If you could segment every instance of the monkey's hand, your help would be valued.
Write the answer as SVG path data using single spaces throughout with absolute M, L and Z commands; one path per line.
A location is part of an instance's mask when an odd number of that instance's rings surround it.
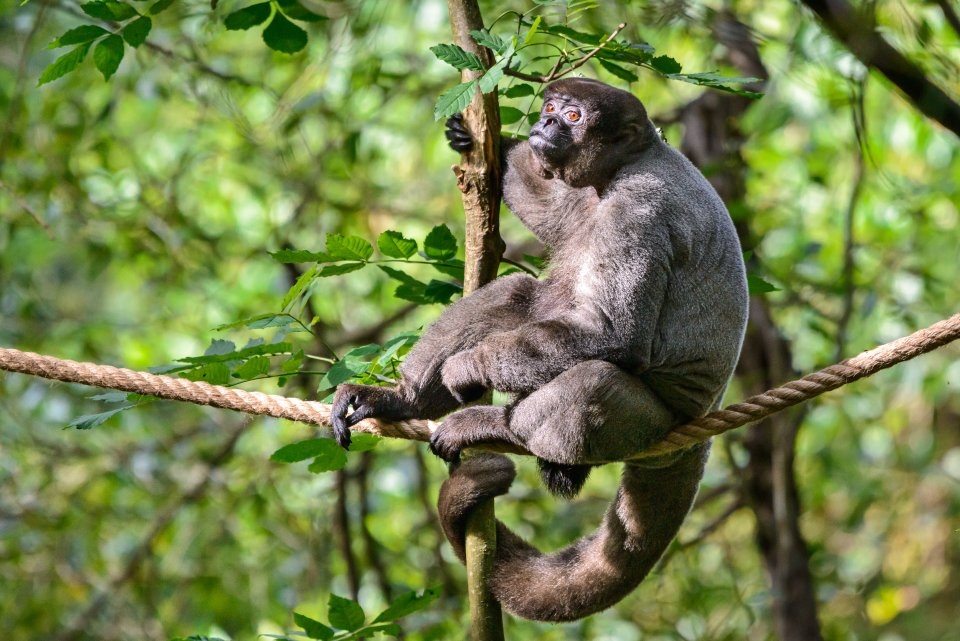
M 471 134 L 464 124 L 462 113 L 457 113 L 450 117 L 445 123 L 446 127 L 445 135 L 451 148 L 456 151 L 463 153 L 470 151 L 473 146 L 473 138 Z
M 475 350 L 465 350 L 454 355 L 446 360 L 441 371 L 442 382 L 449 390 L 459 404 L 465 404 L 480 398 L 489 386 L 480 364 Z
M 353 384 L 342 384 L 337 388 L 333 401 L 331 413 L 331 422 L 335 437 L 339 445 L 345 449 L 351 444 L 350 428 L 361 420 L 372 417 L 397 420 L 411 417 L 410 407 L 393 388 L 357 385 Z M 353 412 L 347 413 L 352 406 Z
M 525 447 L 508 427 L 506 409 L 502 407 L 492 406 L 478 406 L 463 409 L 448 416 L 432 435 L 430 441 L 430 448 L 433 453 L 448 462 L 458 462 L 462 449 L 484 443 L 505 441 L 521 447 Z

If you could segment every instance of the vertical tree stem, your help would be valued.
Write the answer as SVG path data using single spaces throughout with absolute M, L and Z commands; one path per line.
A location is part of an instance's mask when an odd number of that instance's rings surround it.
M 465 214 L 465 265 L 464 294 L 468 295 L 495 277 L 504 246 L 499 234 L 499 210 L 501 191 L 499 136 L 500 128 L 499 108 L 496 91 L 484 96 L 478 91 L 464 114 L 464 122 L 475 142 L 473 149 L 462 156 L 460 165 L 454 168 L 463 199 Z M 493 502 L 489 501 L 474 512 L 467 525 L 466 556 L 471 622 L 471 640 L 476 641 L 503 641 L 504 635 L 501 608 L 487 588 L 487 579 L 492 571 L 496 548 L 496 525 Z M 484 28 L 477 0 L 448 0 L 449 17 L 455 43 L 480 57 L 489 68 L 493 62 L 491 51 L 477 45 L 470 35 L 470 31 Z M 464 82 L 475 79 L 481 72 L 465 70 L 461 75 Z

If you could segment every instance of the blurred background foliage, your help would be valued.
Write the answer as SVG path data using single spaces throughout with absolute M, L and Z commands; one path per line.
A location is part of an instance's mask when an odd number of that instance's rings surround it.
M 462 232 L 460 199 L 450 167 L 456 160 L 432 115 L 436 96 L 459 80 L 428 48 L 451 39 L 444 2 L 305 1 L 327 20 L 308 24 L 308 46 L 291 56 L 264 47 L 259 30 L 225 31 L 223 18 L 246 3 L 179 1 L 155 18 L 147 43 L 128 53 L 109 83 L 91 64 L 39 88 L 38 77 L 62 50 L 46 50 L 53 38 L 90 19 L 68 0 L 33 0 L 0 12 L 0 346 L 141 369 L 201 354 L 214 338 L 245 342 L 263 333 L 215 326 L 280 309 L 283 296 L 299 275 L 297 266 L 277 264 L 267 252 L 291 248 L 321 251 L 327 232 L 374 238 L 388 228 L 419 239 L 440 222 Z M 441 600 L 403 622 L 407 639 L 460 639 L 466 626 L 464 575 L 436 528 L 433 503 L 446 469 L 419 444 L 385 440 L 371 453 L 353 454 L 344 471 L 320 475 L 268 460 L 277 447 L 312 436 L 310 427 L 167 402 L 150 403 L 86 432 L 60 429 L 76 416 L 105 409 L 89 389 L 0 374 L 0 624 L 9 639 L 163 639 L 197 632 L 245 640 L 294 628 L 293 610 L 321 619 L 330 593 L 356 598 L 372 613 L 405 590 L 440 586 Z M 756 273 L 780 289 L 762 297 L 798 371 L 809 371 L 956 313 L 960 290 L 960 146 L 955 135 L 926 119 L 894 89 L 828 36 L 809 11 L 789 1 L 603 3 L 576 16 L 576 29 L 606 33 L 623 21 L 630 41 L 648 42 L 692 71 L 721 69 L 736 76 L 710 27 L 722 8 L 750 27 L 769 77 L 765 93 L 736 123 L 743 134 L 743 196 L 729 206 L 748 239 Z M 960 640 L 960 351 L 950 347 L 813 402 L 798 420 L 796 463 L 800 516 L 823 634 L 830 639 Z M 555 627 L 509 620 L 509 639 L 776 639 L 768 581 L 743 480 L 753 461 L 740 432 L 718 439 L 698 506 L 660 569 L 618 606 L 584 621 Z M 437 316 L 441 306 L 415 306 L 392 296 L 396 285 L 375 269 L 324 280 L 312 292 L 302 316 L 315 330 L 296 339 L 308 353 L 325 356 L 416 329 Z M 960 34 L 949 2 L 873 2 L 880 31 L 955 100 L 960 92 Z M 544 495 L 529 461 L 521 462 L 521 478 L 497 513 L 522 534 L 554 548 L 596 526 L 616 484 L 616 465 L 597 471 L 579 500 L 565 505 Z M 675 145 L 685 134 L 681 110 L 705 89 L 643 73 L 632 88 Z M 509 213 L 502 223 L 510 257 L 539 250 Z M 488 24 L 507 10 L 530 10 L 530 3 L 481 2 Z M 280 393 L 313 396 L 318 377 L 292 378 Z M 624 86 L 597 65 L 582 72 Z M 737 400 L 747 387 L 739 376 L 726 400 Z M 275 378 L 248 387 L 277 392 Z

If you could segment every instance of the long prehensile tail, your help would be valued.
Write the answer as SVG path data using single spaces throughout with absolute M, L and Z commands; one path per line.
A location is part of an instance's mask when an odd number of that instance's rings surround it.
M 506 610 L 519 617 L 543 621 L 569 621 L 581 618 L 610 607 L 631 592 L 650 571 L 674 537 L 695 498 L 710 445 L 701 445 L 656 464 L 626 463 L 618 493 L 597 531 L 554 553 L 544 554 L 497 521 L 497 561 L 488 587 Z M 484 454 L 465 459 L 441 488 L 438 507 L 444 533 L 461 560 L 465 559 L 464 542 L 467 516 L 481 502 L 506 493 L 515 475 L 513 464 L 505 456 Z

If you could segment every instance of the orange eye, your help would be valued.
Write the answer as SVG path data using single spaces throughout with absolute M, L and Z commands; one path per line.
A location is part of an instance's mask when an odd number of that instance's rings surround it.
M 547 103 L 544 107 L 544 112 L 547 113 L 554 113 L 556 110 L 555 106 L 551 103 Z
M 576 111 L 571 111 L 565 114 L 566 118 L 572 122 L 578 122 L 581 118 L 581 114 Z

